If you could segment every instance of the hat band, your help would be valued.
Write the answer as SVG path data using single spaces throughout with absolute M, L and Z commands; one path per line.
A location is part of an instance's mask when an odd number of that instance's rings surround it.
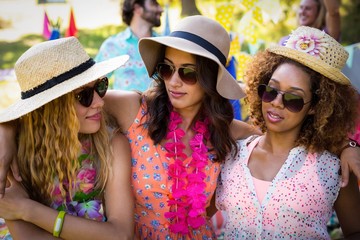
M 95 64 L 94 60 L 90 58 L 90 59 L 83 63 L 73 68 L 68 71 L 61 74 L 41 84 L 33 89 L 29 90 L 25 92 L 21 92 L 21 99 L 26 99 L 44 91 L 53 87 L 73 77 L 82 73 L 91 67 Z
M 188 40 L 197 44 L 204 48 L 216 56 L 222 64 L 224 67 L 226 63 L 226 58 L 222 52 L 215 46 L 214 45 L 203 38 L 199 36 L 188 32 L 180 31 L 175 31 L 171 33 L 169 36 L 182 38 Z

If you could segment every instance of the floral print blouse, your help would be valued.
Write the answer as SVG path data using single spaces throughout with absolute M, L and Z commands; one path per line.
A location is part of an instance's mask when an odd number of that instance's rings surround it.
M 77 177 L 75 185 L 75 190 L 73 191 L 72 198 L 70 198 L 70 194 L 71 193 L 67 192 L 67 197 L 65 201 L 61 195 L 58 183 L 55 185 L 55 189 L 53 193 L 53 201 L 51 207 L 59 211 L 63 210 L 68 214 L 95 220 L 100 221 L 104 221 L 105 219 L 103 211 L 102 200 L 101 196 L 100 191 L 94 189 L 95 184 L 96 180 L 96 175 L 97 171 L 94 162 L 94 157 L 88 153 L 90 152 L 90 142 L 85 140 L 82 144 L 82 151 L 78 159 L 80 164 L 80 168 L 77 172 Z
M 226 211 L 228 217 L 225 232 L 225 239 L 330 239 L 327 230 L 326 225 L 333 212 L 333 205 L 340 189 L 340 176 L 338 172 L 340 168 L 340 161 L 337 157 L 326 151 L 313 154 L 308 152 L 302 147 L 296 147 L 291 150 L 285 162 L 269 186 L 262 202 L 258 200 L 251 173 L 248 166 L 249 157 L 261 137 L 259 137 L 247 146 L 249 139 L 237 141 L 239 151 L 234 159 L 228 156 L 222 169 L 216 196 L 216 204 L 219 210 Z
M 143 104 L 132 125 L 128 130 L 127 135 L 131 146 L 132 156 L 132 185 L 135 196 L 135 237 L 142 239 L 165 239 L 169 240 L 174 239 L 200 239 L 204 240 L 209 239 L 215 239 L 215 235 L 211 223 L 208 218 L 205 225 L 196 230 L 192 229 L 189 235 L 174 234 L 169 231 L 169 223 L 167 218 L 163 215 L 169 211 L 168 201 L 171 194 L 172 179 L 168 175 L 168 166 L 172 163 L 172 159 L 165 158 L 166 152 L 165 148 L 160 145 L 154 145 L 152 140 L 148 135 L 147 127 L 141 124 L 146 120 L 142 117 L 146 111 Z M 205 190 L 207 198 L 207 207 L 215 191 L 218 176 L 220 172 L 220 164 L 209 160 L 205 170 L 207 176 L 205 180 L 206 186 Z M 185 161 L 185 163 L 190 162 L 189 156 Z

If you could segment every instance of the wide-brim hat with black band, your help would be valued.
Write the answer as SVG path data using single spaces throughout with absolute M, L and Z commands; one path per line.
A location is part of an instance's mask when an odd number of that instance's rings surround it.
M 204 16 L 190 16 L 181 20 L 174 29 L 169 36 L 142 38 L 139 42 L 139 50 L 150 77 L 154 74 L 158 59 L 157 58 L 160 54 L 163 46 L 167 46 L 176 49 L 192 54 L 202 56 L 212 60 L 218 64 L 218 72 L 216 89 L 220 95 L 228 99 L 238 99 L 244 97 L 244 93 L 240 86 L 237 82 L 227 70 L 226 66 L 230 45 L 230 37 L 226 30 L 216 21 Z
M 268 51 L 281 55 L 294 60 L 310 68 L 323 75 L 331 80 L 344 85 L 351 85 L 350 81 L 341 71 L 347 60 L 349 54 L 342 45 L 333 38 L 323 31 L 315 28 L 305 26 L 301 26 L 292 32 L 289 38 L 284 46 L 272 46 L 268 48 Z
M 7 122 L 18 118 L 40 107 L 53 100 L 74 90 L 95 80 L 120 67 L 129 59 L 128 55 L 119 56 L 102 62 L 97 63 L 91 58 L 88 55 L 76 37 L 68 37 L 39 43 L 33 46 L 29 49 L 19 58 L 15 64 L 15 74 L 21 90 L 21 98 L 12 105 L 5 109 L 0 114 L 0 122 Z

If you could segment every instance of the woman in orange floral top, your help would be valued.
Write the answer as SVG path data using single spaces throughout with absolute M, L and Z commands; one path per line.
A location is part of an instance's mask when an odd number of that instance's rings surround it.
M 143 94 L 110 92 L 105 99 L 106 109 L 115 117 L 129 139 L 132 153 L 132 184 L 135 197 L 135 237 L 142 239 L 215 239 L 214 232 L 206 212 L 214 193 L 221 162 L 234 144 L 230 130 L 234 130 L 238 137 L 244 137 L 256 131 L 244 123 L 233 121 L 233 109 L 228 99 L 237 99 L 244 96 L 240 86 L 226 70 L 225 66 L 230 44 L 229 36 L 223 27 L 215 21 L 203 16 L 191 16 L 183 19 L 168 37 L 145 38 L 140 41 L 139 49 L 150 76 L 153 76 L 155 82 L 153 87 Z

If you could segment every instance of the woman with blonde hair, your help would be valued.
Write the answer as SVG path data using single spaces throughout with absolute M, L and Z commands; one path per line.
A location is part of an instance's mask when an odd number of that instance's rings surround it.
M 19 183 L 9 176 L 9 185 L 4 198 L 0 199 L 0 216 L 4 218 L 12 236 L 16 239 L 26 239 L 30 236 L 35 239 L 48 239 L 52 236 L 67 239 L 120 239 L 131 239 L 133 235 L 133 202 L 130 186 L 130 153 L 127 139 L 121 134 L 115 132 L 110 140 L 102 109 L 109 80 L 103 76 L 124 64 L 129 56 L 123 56 L 97 64 L 88 56 L 76 38 L 72 37 L 40 43 L 32 47 L 23 54 L 15 64 L 15 72 L 21 88 L 21 99 L 5 110 L 0 115 L 0 122 L 7 122 L 17 119 L 18 126 L 16 139 L 18 148 L 17 155 L 19 170 L 24 190 Z
M 341 27 L 340 6 L 340 0 L 301 0 L 297 13 L 298 26 L 307 26 L 323 30 L 331 36 L 338 41 L 340 40 Z M 284 36 L 279 42 L 280 45 L 285 45 L 286 41 L 290 36 Z

